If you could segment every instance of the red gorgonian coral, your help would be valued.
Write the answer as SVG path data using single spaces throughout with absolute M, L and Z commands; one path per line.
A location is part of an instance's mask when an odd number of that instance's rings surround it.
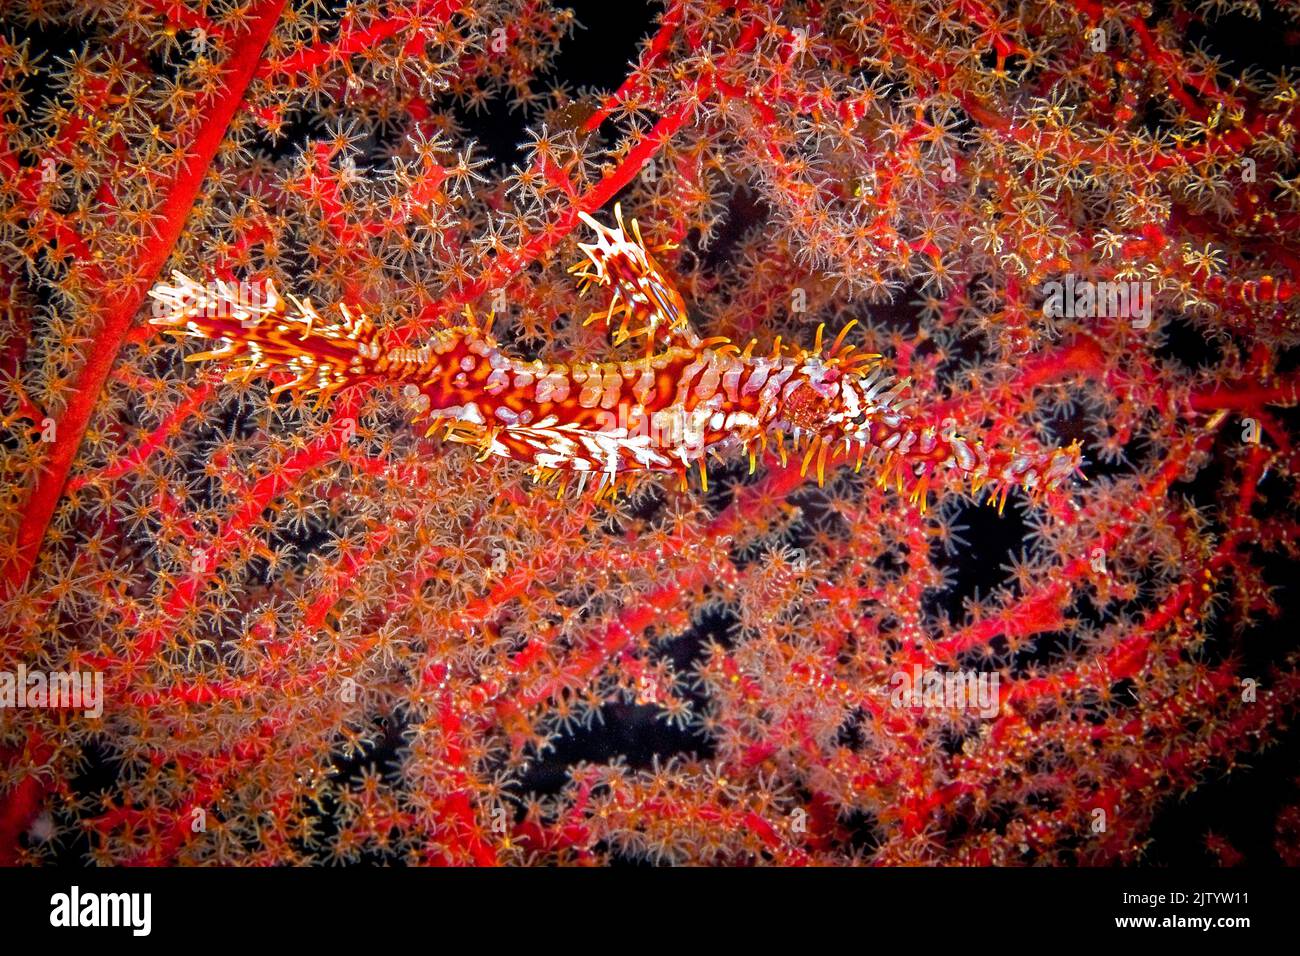
M 409 862 L 414 863 L 1094 863 L 1142 860 L 1160 808 L 1284 734 L 1300 689 L 1279 586 L 1297 548 L 1295 448 L 1300 86 L 1284 66 L 1236 67 L 1210 55 L 1221 24 L 1256 16 L 1285 43 L 1296 5 L 876 0 L 806 4 L 666 1 L 616 89 L 572 90 L 564 51 L 592 43 L 569 10 L 530 0 L 328 3 L 311 0 L 30 0 L 5 10 L 0 45 L 0 275 L 10 320 L 0 338 L 4 560 L 0 652 L 0 861 L 135 863 Z M 103 681 L 94 706 L 53 706 L 72 675 Z M 523 142 L 513 163 L 489 155 L 513 122 Z M 1202 842 L 1218 860 L 1239 857 L 1212 820 Z M 1294 807 L 1266 826 L 1284 858 Z M 615 200 L 641 223 L 616 229 Z

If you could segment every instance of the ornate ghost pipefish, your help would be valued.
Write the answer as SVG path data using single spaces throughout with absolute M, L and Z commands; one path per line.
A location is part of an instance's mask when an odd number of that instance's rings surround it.
M 957 434 L 954 420 L 926 424 L 914 415 L 908 380 L 892 381 L 876 356 L 845 343 L 852 321 L 825 347 L 821 325 L 811 349 L 785 347 L 778 336 L 769 354 L 755 355 L 756 340 L 742 348 L 724 337 L 701 339 L 690 326 L 684 301 L 651 254 L 633 218 L 629 235 L 616 205 L 614 229 L 581 215 L 596 232 L 596 242 L 580 245 L 588 258 L 573 267 L 585 288 L 609 287 L 610 305 L 586 320 L 607 322 L 616 345 L 634 336 L 646 337 L 646 356 L 632 360 L 566 364 L 524 360 L 505 351 L 491 334 L 492 316 L 480 323 L 467 306 L 463 324 L 437 331 L 422 347 L 384 347 L 382 334 L 365 314 L 339 303 L 336 317 L 323 317 L 308 299 L 282 298 L 271 283 L 260 301 L 249 303 L 229 284 L 203 285 L 180 273 L 150 292 L 163 308 L 152 321 L 173 335 L 215 340 L 219 347 L 185 358 L 229 363 L 228 379 L 286 370 L 295 377 L 271 390 L 315 393 L 321 402 L 343 387 L 366 381 L 391 382 L 415 390 L 416 418 L 432 420 L 427 432 L 476 447 L 482 460 L 494 456 L 528 463 L 538 481 L 575 481 L 581 491 L 593 480 L 598 495 L 616 491 L 621 481 L 645 472 L 676 472 L 683 480 L 695 468 L 707 489 L 707 457 L 738 450 L 748 453 L 752 472 L 759 454 L 774 446 L 784 465 L 789 454 L 800 456 L 803 475 L 815 463 L 819 484 L 828 465 L 847 458 L 876 465 L 879 485 L 893 484 L 924 509 L 929 483 L 945 473 L 957 476 L 976 492 L 987 486 L 1001 509 L 1012 486 L 1036 496 L 1057 486 L 1081 465 L 1080 446 L 1030 452 L 990 450 Z

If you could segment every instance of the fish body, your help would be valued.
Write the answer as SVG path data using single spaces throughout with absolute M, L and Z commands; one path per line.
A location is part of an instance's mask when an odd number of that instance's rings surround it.
M 754 355 L 756 341 L 742 349 L 725 338 L 701 339 L 689 325 L 685 303 L 646 247 L 634 220 L 630 236 L 619 215 L 617 229 L 590 221 L 598 241 L 582 247 L 591 261 L 580 264 L 583 283 L 610 289 L 610 305 L 587 320 L 607 322 L 617 342 L 644 335 L 646 355 L 632 360 L 566 364 L 527 360 L 510 353 L 468 309 L 464 324 L 437 331 L 423 345 L 390 347 L 368 317 L 341 305 L 324 317 L 310 301 L 283 297 L 271 286 L 253 300 L 226 283 L 202 284 L 180 273 L 150 292 L 158 304 L 153 322 L 173 334 L 210 340 L 218 346 L 187 359 L 222 361 L 237 378 L 282 370 L 293 377 L 272 392 L 300 389 L 325 398 L 344 387 L 370 380 L 400 386 L 432 433 L 477 447 L 481 455 L 525 462 L 540 479 L 575 478 L 579 487 L 616 488 L 620 480 L 644 472 L 698 473 L 707 485 L 707 460 L 738 449 L 750 455 L 751 471 L 760 453 L 799 456 L 805 473 L 815 464 L 818 481 L 837 460 L 873 461 L 880 483 L 892 483 L 923 505 L 933 478 L 953 472 L 976 490 L 990 484 L 995 498 L 1016 485 L 1035 495 L 1055 488 L 1080 466 L 1078 443 L 1061 450 L 992 453 L 956 433 L 955 421 L 928 422 L 914 411 L 907 381 L 892 381 L 875 356 L 845 344 L 849 325 L 825 348 L 820 327 L 812 349 L 782 347 L 779 338 L 769 355 Z

